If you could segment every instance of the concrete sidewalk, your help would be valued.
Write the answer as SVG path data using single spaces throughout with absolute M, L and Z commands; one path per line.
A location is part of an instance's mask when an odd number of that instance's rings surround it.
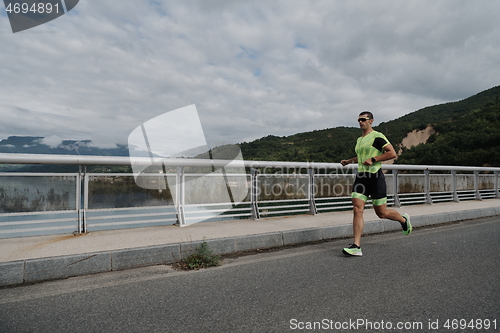
M 185 227 L 169 226 L 114 230 L 94 232 L 84 235 L 54 235 L 5 239 L 0 239 L 0 286 L 34 282 L 151 265 L 174 263 L 189 255 L 201 242 L 206 241 L 215 254 L 224 254 L 337 238 L 352 236 L 352 211 L 287 217 L 267 218 L 259 220 L 240 220 L 200 223 Z M 469 201 L 410 206 L 396 209 L 402 213 L 409 213 L 414 227 L 500 215 L 500 199 L 489 199 L 481 201 Z M 364 234 L 400 230 L 399 223 L 387 220 L 379 220 L 372 209 L 366 209 Z

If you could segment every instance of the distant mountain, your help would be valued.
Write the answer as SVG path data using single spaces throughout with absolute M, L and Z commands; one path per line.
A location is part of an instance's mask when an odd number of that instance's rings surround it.
M 0 141 L 0 153 L 46 154 L 73 155 L 86 155 L 109 156 L 129 156 L 128 147 L 125 145 L 119 145 L 115 148 L 101 148 L 94 146 L 90 140 L 64 140 L 58 145 L 53 147 L 43 143 L 44 137 L 24 136 L 11 136 Z M 74 172 L 78 170 L 78 166 L 36 165 L 0 165 L 0 171 L 15 171 L 38 172 Z M 94 172 L 101 171 L 111 171 L 115 172 L 122 171 L 129 171 L 130 168 L 124 167 L 105 167 L 100 166 L 91 168 Z
M 117 145 L 117 148 L 98 148 L 92 144 L 91 140 L 64 140 L 57 146 L 53 147 L 43 143 L 44 137 L 22 136 L 11 136 L 0 141 L 0 153 L 15 153 L 38 154 L 52 154 L 75 155 L 128 156 L 128 147 L 125 145 Z

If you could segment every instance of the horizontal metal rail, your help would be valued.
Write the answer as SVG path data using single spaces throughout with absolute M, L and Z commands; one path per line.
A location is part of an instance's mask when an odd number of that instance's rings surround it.
M 0 214 L 0 237 L 16 237 L 28 235 L 65 232 L 76 227 L 77 233 L 99 230 L 176 224 L 184 226 L 201 221 L 247 218 L 258 219 L 262 216 L 283 215 L 325 212 L 352 209 L 350 194 L 345 192 L 350 188 L 357 169 L 355 164 L 344 167 L 336 163 L 190 159 L 182 158 L 162 159 L 118 157 L 108 156 L 21 154 L 0 154 L 0 164 L 81 165 L 79 173 L 0 173 L 0 178 L 8 177 L 16 183 L 15 177 L 31 177 L 51 177 L 58 181 L 62 180 L 74 182 L 74 204 L 70 209 L 43 211 L 8 211 Z M 386 178 L 388 186 L 388 204 L 398 207 L 402 205 L 427 204 L 438 202 L 500 198 L 499 185 L 499 167 L 407 165 L 382 164 L 382 169 L 391 171 Z M 90 188 L 96 184 L 117 186 L 136 183 L 126 179 L 137 176 L 132 173 L 86 173 L 86 165 L 150 166 L 153 162 L 170 168 L 162 168 L 165 173 L 153 173 L 141 174 L 146 177 L 162 177 L 176 180 L 172 194 L 172 204 L 166 204 L 158 198 L 152 206 L 132 201 L 132 206 L 122 207 L 104 207 L 99 198 L 110 200 L 110 196 L 123 194 L 99 194 Z M 197 188 L 183 184 L 198 177 L 225 177 L 226 187 L 240 186 L 239 182 L 227 182 L 232 177 L 242 177 L 248 189 L 248 195 L 243 202 L 210 202 L 210 198 L 199 198 L 193 201 L 187 199 Z M 242 168 L 250 169 L 250 174 L 216 172 L 203 174 L 197 168 Z M 0 186 L 0 204 L 11 197 Z M 162 189 L 142 191 L 145 196 L 155 192 L 157 197 Z M 399 171 L 417 171 L 423 174 L 403 174 Z M 16 199 L 25 200 L 22 192 Z M 410 186 L 409 194 L 404 188 L 405 184 Z M 483 183 L 494 184 L 485 189 Z M 279 191 L 278 195 L 269 191 L 265 189 Z M 441 185 L 436 179 L 444 179 Z M 324 187 L 328 189 L 333 191 L 323 191 Z M 437 171 L 441 174 L 430 174 Z M 373 206 L 367 202 L 367 207 Z M 470 184 L 464 187 L 463 183 Z M 20 192 L 21 188 L 14 190 Z
M 0 164 L 37 164 L 60 165 L 92 165 L 125 166 L 137 165 L 140 166 L 148 166 L 152 164 L 151 158 L 143 157 L 101 156 L 79 155 L 25 154 L 20 154 L 0 153 Z M 165 158 L 161 159 L 157 158 L 158 162 L 165 163 L 163 165 L 185 167 L 241 167 L 243 162 L 244 167 L 249 168 L 265 168 L 314 169 L 345 169 L 349 168 L 353 169 L 357 169 L 357 164 L 352 164 L 344 167 L 339 163 L 299 162 L 273 161 L 220 160 L 216 159 Z M 383 170 L 429 171 L 496 172 L 500 172 L 500 167 L 481 167 L 459 166 L 421 165 L 412 165 L 382 164 Z

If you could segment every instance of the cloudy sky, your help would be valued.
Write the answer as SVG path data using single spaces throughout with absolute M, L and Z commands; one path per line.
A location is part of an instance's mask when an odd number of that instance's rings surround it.
M 496 0 L 419 0 L 415 1 L 307 0 L 246 1 L 214 0 L 151 1 L 139 0 L 80 0 L 77 6 L 67 14 L 46 24 L 17 33 L 12 32 L 4 7 L 0 3 L 0 139 L 13 135 L 45 136 L 49 144 L 57 144 L 63 139 L 91 139 L 97 145 L 110 148 L 116 143 L 126 144 L 129 134 L 144 122 L 172 110 L 196 104 L 206 138 L 209 142 L 241 143 L 271 134 L 280 136 L 339 126 L 356 126 L 355 118 L 360 111 L 369 110 L 375 113 L 377 122 L 390 120 L 427 106 L 462 99 L 500 84 L 500 2 Z

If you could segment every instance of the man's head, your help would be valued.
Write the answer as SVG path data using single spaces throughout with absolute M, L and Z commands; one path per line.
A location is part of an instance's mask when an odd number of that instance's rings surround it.
M 364 111 L 359 114 L 359 118 L 363 118 L 374 119 L 374 117 L 372 113 L 368 111 Z
M 358 117 L 358 123 L 360 127 L 362 130 L 366 130 L 370 128 L 372 125 L 374 121 L 374 117 L 372 113 L 368 111 L 364 111 L 360 113 Z

